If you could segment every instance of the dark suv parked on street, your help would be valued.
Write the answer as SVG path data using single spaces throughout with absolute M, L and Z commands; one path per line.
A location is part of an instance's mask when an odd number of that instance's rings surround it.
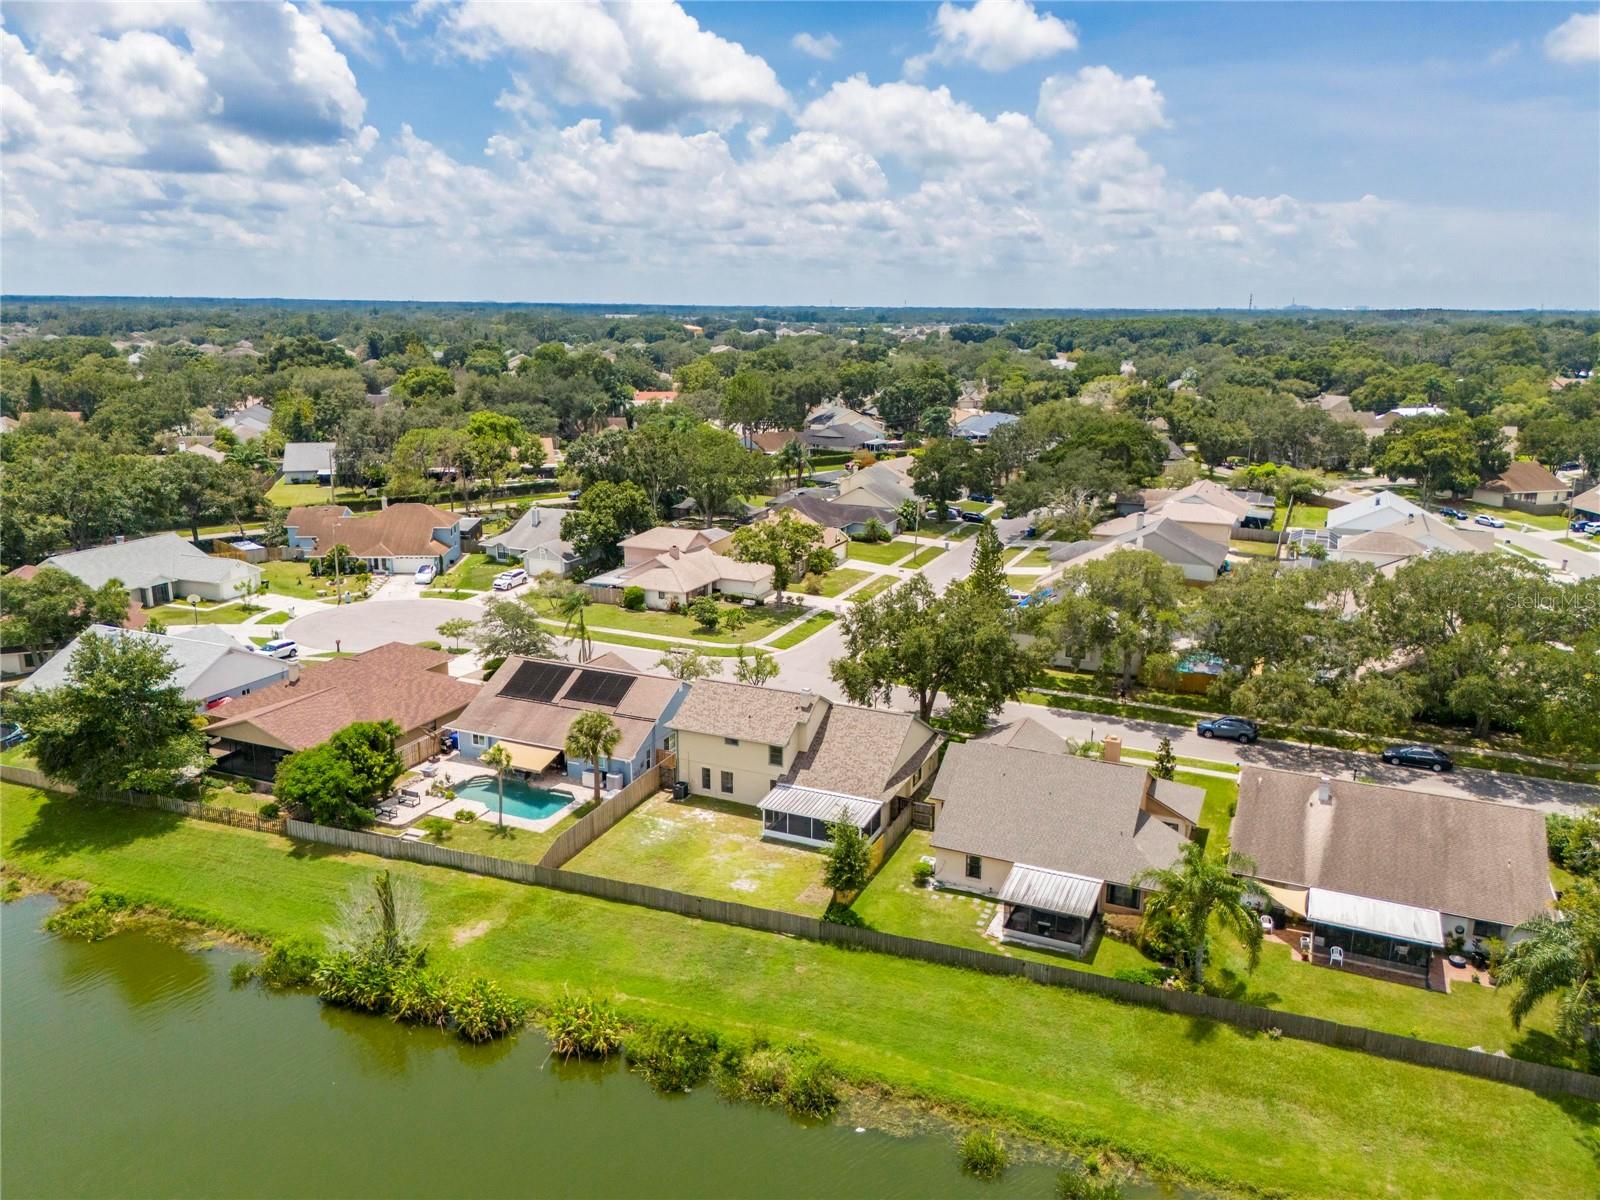
M 1224 716 L 1201 721 L 1197 725 L 1197 732 L 1203 737 L 1216 737 L 1236 740 L 1241 744 L 1253 743 L 1259 736 L 1259 728 L 1256 722 L 1239 716 Z

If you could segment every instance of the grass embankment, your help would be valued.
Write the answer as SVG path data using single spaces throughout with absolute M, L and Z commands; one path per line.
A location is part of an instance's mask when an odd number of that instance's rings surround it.
M 837 619 L 836 614 L 826 611 L 815 614 L 769 643 L 769 648 L 776 650 L 788 649 L 806 640 L 826 627 Z
M 549 1001 L 566 986 L 620 997 L 628 1013 L 789 1040 L 807 1038 L 851 1079 L 881 1082 L 973 1115 L 1076 1145 L 1105 1144 L 1151 1165 L 1266 1193 L 1313 1197 L 1573 1196 L 1594 1194 L 1598 1106 L 1286 1039 L 1278 1040 L 1055 988 L 758 933 L 437 869 L 395 863 L 145 810 L 120 809 L 9 787 L 0 790 L 4 852 L 8 866 L 46 882 L 86 880 L 213 926 L 259 937 L 318 936 L 343 890 L 383 865 L 418 880 L 430 916 L 423 935 L 443 967 L 489 974 L 519 995 Z
M 850 603 L 860 603 L 873 597 L 892 586 L 898 581 L 897 577 L 882 574 L 878 579 L 866 584 L 848 597 Z

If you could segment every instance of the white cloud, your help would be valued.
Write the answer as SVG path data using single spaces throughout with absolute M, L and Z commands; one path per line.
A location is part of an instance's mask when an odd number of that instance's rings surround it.
M 1079 42 L 1072 26 L 1053 15 L 1039 14 L 1029 0 L 977 0 L 970 8 L 942 2 L 933 21 L 937 41 L 931 52 L 908 59 L 903 66 L 908 78 L 919 79 L 931 63 L 969 62 L 989 72 L 1003 72 L 1025 63 L 1075 49 Z
M 1124 78 L 1106 66 L 1090 66 L 1081 69 L 1075 76 L 1056 75 L 1048 77 L 1041 86 L 1037 114 L 1039 121 L 1072 138 L 1099 138 L 1138 133 L 1170 124 L 1164 114 L 1164 99 L 1153 80 L 1143 75 Z
M 543 91 L 565 105 L 597 105 L 636 127 L 659 127 L 694 115 L 726 125 L 756 111 L 785 110 L 790 99 L 766 60 L 703 28 L 676 3 L 601 3 L 597 0 L 547 5 L 516 5 L 487 0 L 469 0 L 443 18 L 444 35 L 459 52 L 479 61 L 505 56 L 524 61 L 528 69 L 518 74 L 530 96 Z
M 819 36 L 803 31 L 791 38 L 791 45 L 798 51 L 814 58 L 826 61 L 834 58 L 841 46 L 839 39 L 831 33 L 825 33 Z
M 1575 13 L 1548 34 L 1545 40 L 1545 52 L 1550 59 L 1565 64 L 1600 62 L 1600 12 L 1588 13 Z

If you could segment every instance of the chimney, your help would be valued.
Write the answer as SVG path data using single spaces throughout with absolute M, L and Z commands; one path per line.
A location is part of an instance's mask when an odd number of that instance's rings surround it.
M 1136 518 L 1135 529 L 1142 529 L 1145 524 L 1145 511 L 1141 510 L 1136 513 Z
M 1112 734 L 1104 737 L 1102 758 L 1105 763 L 1120 763 L 1121 759 L 1122 744 L 1120 736 Z
M 291 661 L 287 665 L 286 683 L 290 686 L 297 684 L 300 678 L 302 670 L 301 664 L 296 661 Z
M 388 509 L 388 500 L 386 494 L 381 496 L 380 497 L 380 511 Z
M 676 559 L 681 558 L 681 553 L 680 548 L 676 545 L 670 546 L 669 553 L 671 558 Z
M 539 526 L 541 519 L 541 514 L 539 506 L 535 505 L 530 508 L 530 525 L 534 527 Z
M 1331 778 L 1325 774 L 1320 776 L 1317 788 L 1317 803 L 1324 805 L 1328 805 L 1332 803 L 1331 788 Z

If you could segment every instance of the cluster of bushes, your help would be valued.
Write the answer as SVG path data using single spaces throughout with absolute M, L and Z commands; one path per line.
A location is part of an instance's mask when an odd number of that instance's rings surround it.
M 638 586 L 629 586 L 624 589 L 622 595 L 622 604 L 625 609 L 636 612 L 643 611 L 646 605 L 646 599 L 645 590 Z
M 709 1082 L 730 1098 L 781 1106 L 801 1117 L 824 1118 L 835 1112 L 841 1099 L 837 1078 L 829 1063 L 807 1047 L 775 1046 L 760 1038 L 750 1044 L 721 1038 L 717 1034 L 685 1025 L 655 1023 L 628 1025 L 606 1000 L 566 993 L 542 1014 L 554 1052 L 566 1058 L 604 1059 L 621 1052 L 630 1066 L 661 1092 L 682 1092 Z
M 1085 1165 L 1075 1165 L 1059 1172 L 1056 1179 L 1056 1194 L 1059 1200 L 1122 1200 L 1124 1193 L 1122 1176 L 1109 1171 L 1098 1162 L 1091 1161 Z
M 1182 978 L 1179 972 L 1171 967 L 1156 965 L 1124 968 L 1118 970 L 1114 973 L 1114 977 L 1121 980 L 1155 986 L 1166 986 L 1178 984 Z
M 483 977 L 473 977 L 462 981 L 426 964 L 425 951 L 412 948 L 393 958 L 375 950 L 364 953 L 339 952 L 322 957 L 310 980 L 325 1002 L 366 1012 L 384 1014 L 402 1022 L 454 1029 L 461 1037 L 473 1042 L 484 1042 L 516 1031 L 526 1020 L 526 1005 Z
M 45 928 L 51 932 L 92 942 L 102 940 L 112 935 L 132 905 L 125 897 L 113 892 L 96 890 L 80 900 L 53 913 L 45 922 Z
M 1004 1143 L 994 1131 L 972 1130 L 964 1136 L 959 1146 L 959 1158 L 963 1171 L 979 1179 L 992 1180 L 1003 1174 L 1010 1160 Z
M 1553 813 L 1546 816 L 1548 850 L 1551 861 L 1575 875 L 1592 878 L 1600 876 L 1600 818 L 1589 814 L 1579 817 Z

